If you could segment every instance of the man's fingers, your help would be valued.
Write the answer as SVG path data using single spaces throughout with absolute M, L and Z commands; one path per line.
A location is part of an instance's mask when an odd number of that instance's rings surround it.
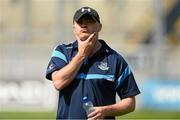
M 95 32 L 93 33 L 88 37 L 87 41 L 89 41 L 93 40 L 93 37 L 97 34 Z
M 89 114 L 88 113 L 88 118 L 90 118 L 96 115 L 97 114 L 95 110 L 94 111 Z

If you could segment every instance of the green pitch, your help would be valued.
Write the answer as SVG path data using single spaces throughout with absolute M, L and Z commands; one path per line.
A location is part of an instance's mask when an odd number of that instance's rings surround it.
M 144 110 L 140 111 L 136 111 L 129 114 L 118 117 L 117 118 L 117 119 L 124 120 L 133 119 L 131 120 L 136 119 L 180 119 L 180 111 L 178 112 L 171 112 L 155 111 L 151 111 Z M 56 112 L 52 111 L 53 112 L 0 112 L 0 120 L 2 119 L 11 120 L 19 119 L 22 120 L 41 120 L 39 119 L 44 120 L 55 120 Z
M 53 119 L 54 120 L 56 115 L 56 113 L 54 112 L 0 112 L 0 120 L 2 119 L 5 120 L 3 119 L 8 120 L 15 120 L 13 119 L 22 120 L 32 120 L 30 119 L 35 120 L 40 120 L 38 119 L 44 120 L 48 119 L 49 120 Z
M 122 119 L 124 120 L 127 119 L 163 119 L 161 120 L 166 119 L 180 119 L 180 111 L 178 112 L 168 111 L 170 112 L 166 111 L 156 111 L 146 110 L 142 110 L 140 111 L 136 111 L 119 117 L 116 118 L 119 119 L 123 120 Z

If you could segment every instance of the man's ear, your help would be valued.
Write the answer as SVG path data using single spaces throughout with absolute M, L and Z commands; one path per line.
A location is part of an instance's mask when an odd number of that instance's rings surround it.
M 102 24 L 100 23 L 98 27 L 98 32 L 100 32 L 102 28 Z
M 74 23 L 75 25 L 74 21 L 72 27 L 74 33 L 75 26 Z

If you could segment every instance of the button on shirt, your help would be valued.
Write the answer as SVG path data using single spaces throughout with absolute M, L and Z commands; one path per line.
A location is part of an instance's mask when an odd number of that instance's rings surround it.
M 108 46 L 103 40 L 99 40 L 102 45 L 100 49 L 90 58 L 85 59 L 79 71 L 73 81 L 66 87 L 59 92 L 59 98 L 57 114 L 57 119 L 86 119 L 87 116 L 83 108 L 82 101 L 83 97 L 86 96 L 92 101 L 94 106 L 101 106 L 115 104 L 116 92 L 121 99 L 136 95 L 140 93 L 131 70 L 129 66 L 122 56 Z M 49 63 L 47 68 L 46 77 L 47 79 L 52 80 L 51 75 L 53 72 L 62 68 L 68 64 L 77 53 L 78 49 L 77 40 L 75 42 L 67 45 L 63 44 L 58 46 L 54 49 Z M 109 118 L 115 118 L 113 117 L 106 117 Z

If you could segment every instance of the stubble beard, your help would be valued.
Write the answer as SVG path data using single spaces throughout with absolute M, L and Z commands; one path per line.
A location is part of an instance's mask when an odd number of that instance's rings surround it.
M 89 33 L 85 33 L 84 35 L 84 33 L 80 36 L 80 40 L 83 41 L 87 40 L 88 38 L 91 34 Z

